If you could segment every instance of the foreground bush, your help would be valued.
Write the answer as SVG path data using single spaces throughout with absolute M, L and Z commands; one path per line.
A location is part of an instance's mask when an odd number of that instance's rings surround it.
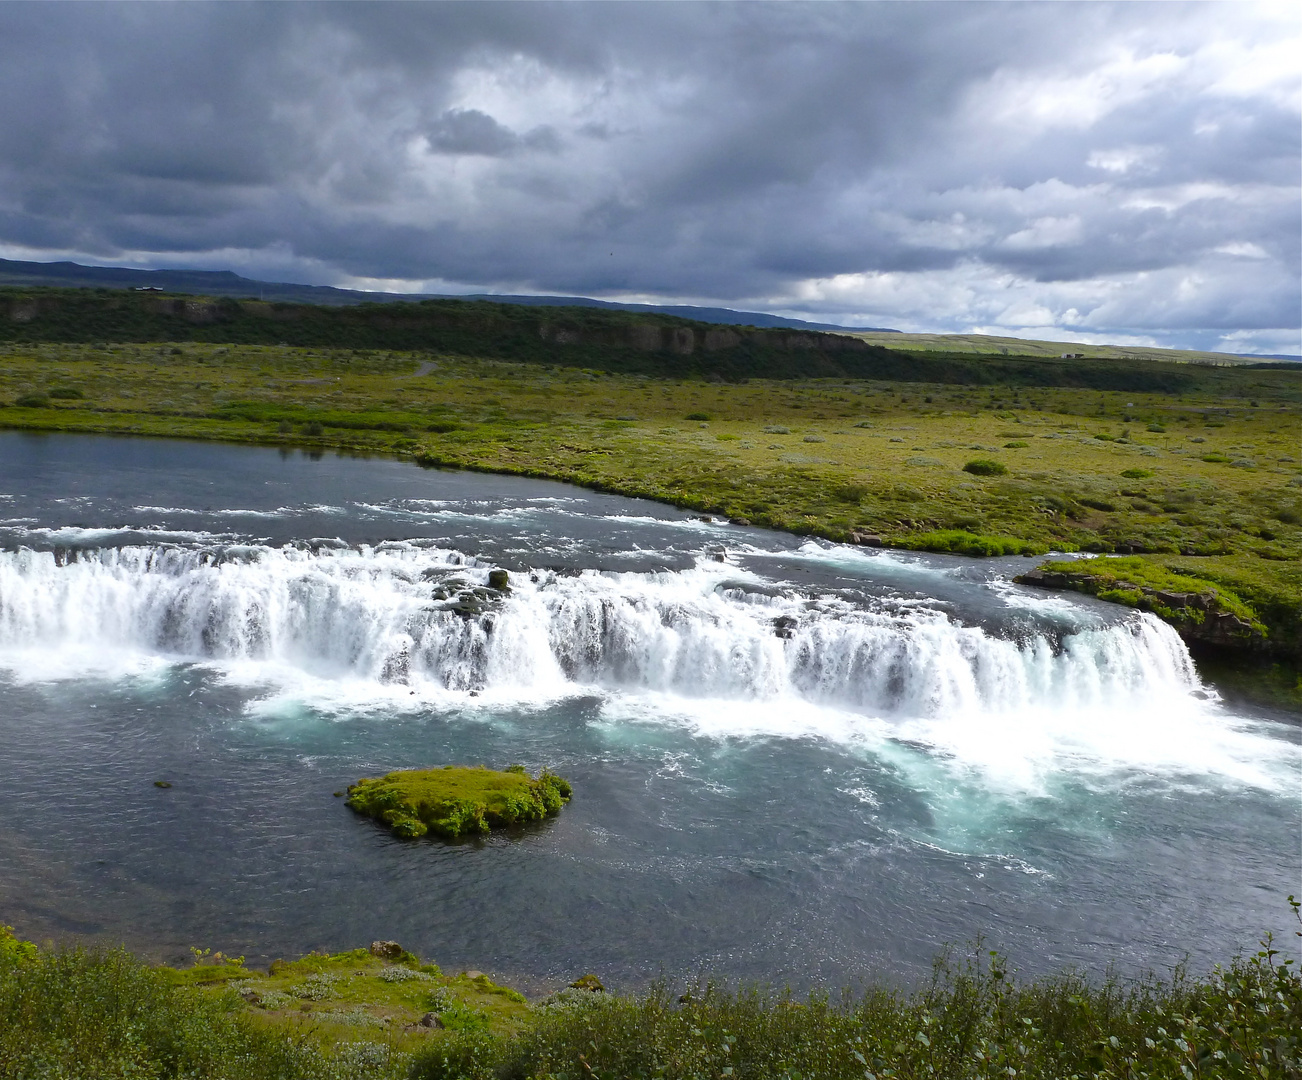
M 128 1080 L 182 1077 L 192 1080 L 350 1080 L 396 1078 L 406 1073 L 406 1059 L 395 1060 L 384 1046 L 349 1047 L 330 1057 L 272 1031 L 255 1029 L 246 1020 L 243 1003 L 235 993 L 175 988 L 160 971 L 146 967 L 123 950 L 99 952 L 76 949 L 53 952 L 35 949 L 0 930 L 0 1078 L 7 1080 Z
M 480 1037 L 447 1039 L 419 1054 L 412 1075 L 419 1080 L 556 1080 L 644 1078 L 734 1080 L 923 1080 L 989 1080 L 1093 1078 L 1097 1080 L 1274 1078 L 1292 1080 L 1302 1077 L 1302 984 L 1290 963 L 1268 948 L 1202 980 L 1107 982 L 1097 987 L 1071 974 L 1020 985 L 1009 980 L 997 961 L 964 965 L 938 964 L 931 985 L 913 997 L 876 989 L 857 1002 L 836 1004 L 818 995 L 805 1001 L 753 991 L 733 992 L 710 985 L 678 998 L 661 985 L 639 999 L 580 993 L 551 1007 L 519 1037 L 500 1045 Z
M 298 1029 L 252 1023 L 245 1003 L 231 990 L 182 987 L 123 952 L 37 951 L 0 930 L 0 1079 L 179 1080 L 500 1080 L 725 1080 L 1031 1080 L 1302 1080 L 1302 978 L 1271 946 L 1200 979 L 1089 982 L 1071 974 L 1021 984 L 1009 978 L 996 955 L 959 964 L 940 961 L 928 986 L 910 995 L 880 988 L 837 1002 L 818 995 L 802 1000 L 752 989 L 735 991 L 707 983 L 681 996 L 660 984 L 638 998 L 569 989 L 538 1005 L 513 1035 L 480 1028 L 429 1032 L 414 1059 L 377 1042 L 345 1042 L 327 1052 L 314 1048 Z

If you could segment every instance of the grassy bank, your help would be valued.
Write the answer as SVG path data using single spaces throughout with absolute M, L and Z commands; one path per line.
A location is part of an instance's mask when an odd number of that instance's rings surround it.
M 1051 587 L 1064 587 L 1153 612 L 1182 629 L 1190 640 L 1217 646 L 1216 637 L 1239 637 L 1247 648 L 1302 663 L 1302 610 L 1296 600 L 1302 592 L 1302 562 L 1215 556 L 1195 559 L 1152 555 L 1097 558 L 1073 561 L 1049 560 L 1025 577 L 1035 584 L 1044 578 L 1054 579 Z M 1215 626 L 1217 619 L 1230 623 L 1231 631 L 1223 633 Z
M 250 971 L 238 961 L 198 955 L 193 969 L 147 968 L 122 951 L 40 950 L 0 933 L 0 1077 L 295 1078 L 449 1080 L 560 1080 L 564 1078 L 812 1078 L 870 1080 L 887 1077 L 983 1080 L 1018 1078 L 1296 1078 L 1302 1076 L 1302 984 L 1293 965 L 1270 947 L 1203 976 L 1091 982 L 1070 973 L 1028 982 L 1013 977 L 995 955 L 937 962 L 930 982 L 910 994 L 883 984 L 835 1000 L 701 984 L 679 995 L 661 984 L 633 997 L 605 994 L 591 978 L 535 1003 L 476 974 L 451 977 L 401 950 L 383 959 L 373 949 L 276 963 L 268 973 Z

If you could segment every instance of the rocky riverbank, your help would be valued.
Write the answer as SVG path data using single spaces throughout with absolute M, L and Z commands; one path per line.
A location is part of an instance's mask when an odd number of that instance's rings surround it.
M 1302 568 L 1292 563 L 1245 562 L 1240 560 L 1131 556 L 1048 561 L 1014 579 L 1019 583 L 1042 588 L 1075 591 L 1150 612 L 1172 625 L 1192 650 L 1204 674 L 1238 698 L 1276 707 L 1302 710 L 1302 613 L 1294 600 Z

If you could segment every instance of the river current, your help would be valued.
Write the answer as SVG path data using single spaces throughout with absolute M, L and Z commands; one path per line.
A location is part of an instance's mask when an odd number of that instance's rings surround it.
M 848 985 L 877 973 L 914 978 L 946 944 L 1001 949 L 1022 972 L 1211 966 L 1287 924 L 1287 901 L 1302 875 L 1299 728 L 1294 719 L 1230 708 L 1199 678 L 1179 637 L 1154 617 L 1010 583 L 1026 562 L 870 551 L 700 519 L 666 507 L 539 481 L 420 469 L 405 463 L 172 441 L 0 433 L 0 921 L 33 938 L 81 935 L 177 960 L 191 944 L 260 959 L 393 939 L 451 969 L 473 967 L 539 987 L 592 970 L 614 986 L 705 974 L 799 985 Z M 333 794 L 363 775 L 447 762 L 553 769 L 572 780 L 577 795 L 559 817 L 520 834 L 464 844 L 395 841 Z M 510 572 L 509 595 L 482 592 L 492 568 Z

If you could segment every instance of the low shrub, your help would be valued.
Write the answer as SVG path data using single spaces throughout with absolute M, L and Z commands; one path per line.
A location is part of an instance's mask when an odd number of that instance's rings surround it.
M 80 949 L 35 951 L 16 962 L 0 952 L 0 1077 L 90 1077 L 118 1080 L 151 1077 L 184 1077 L 196 1080 L 310 1080 L 361 1075 L 361 1071 L 340 1069 L 340 1063 L 300 1043 L 247 1023 L 237 994 L 174 987 L 162 972 L 148 968 L 122 950 L 106 952 Z M 367 1076 L 398 1080 L 408 1063 L 394 1060 L 390 1069 L 365 1071 Z
M 990 557 L 1035 554 L 1041 554 L 1047 549 L 1044 545 L 1026 541 L 1015 537 L 978 534 L 959 529 L 951 530 L 939 530 L 911 535 L 900 542 L 900 546 L 915 550 L 946 552 L 977 557 Z
M 16 407 L 29 408 L 46 408 L 49 404 L 49 399 L 46 395 L 37 393 L 30 393 L 19 396 L 15 401 Z
M 1000 462 L 989 459 L 973 459 L 964 464 L 962 470 L 974 475 L 985 476 L 993 476 L 1006 475 L 1008 471 L 1007 467 Z
M 707 983 L 678 996 L 662 983 L 636 998 L 594 993 L 541 1013 L 522 1033 L 495 1046 L 471 1035 L 444 1040 L 418 1053 L 411 1075 L 419 1080 L 656 1077 L 673 1080 L 698 1078 L 860 1080 L 885 1077 L 944 1080 L 1089 1077 L 1214 1078 L 1221 1080 L 1302 1076 L 1302 979 L 1267 939 L 1261 952 L 1194 980 L 1178 969 L 1170 980 L 1090 981 L 1074 973 L 1024 982 L 1013 979 L 998 954 L 976 955 L 961 963 L 942 956 L 927 986 L 911 995 L 876 986 L 857 1000 L 814 994 L 802 1000 L 760 989 L 731 990 Z

